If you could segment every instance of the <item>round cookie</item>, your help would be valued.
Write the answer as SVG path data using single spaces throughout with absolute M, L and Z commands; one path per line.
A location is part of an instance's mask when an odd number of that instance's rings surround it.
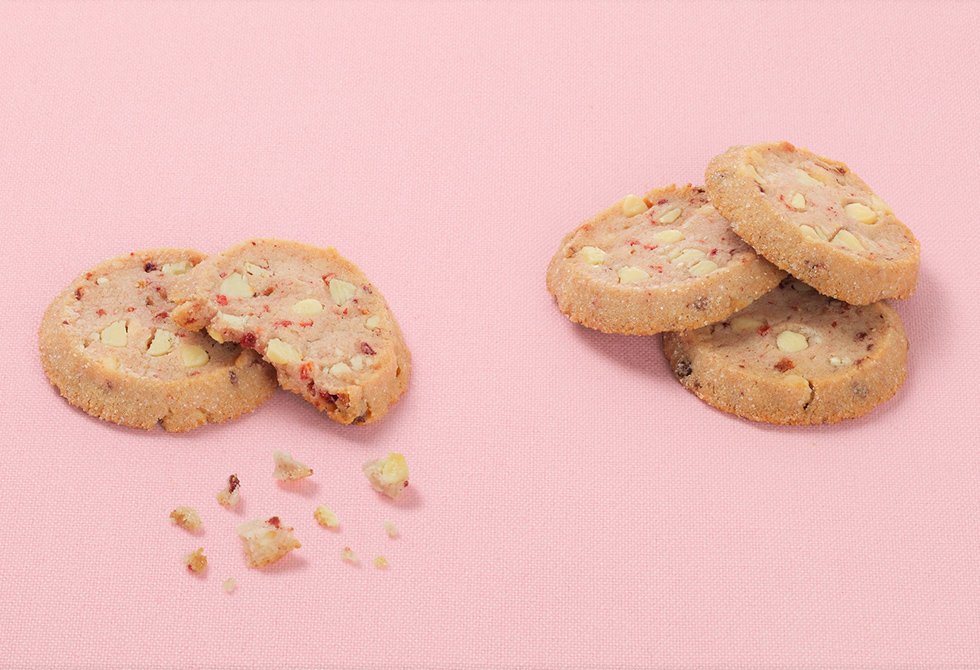
M 149 430 L 159 421 L 167 431 L 180 432 L 209 423 L 218 423 L 253 410 L 276 390 L 275 372 L 252 351 L 229 344 L 218 344 L 205 335 L 183 330 L 171 320 L 173 305 L 167 295 L 177 277 L 201 261 L 205 256 L 190 249 L 158 249 L 135 252 L 102 262 L 77 277 L 47 308 L 38 331 L 41 361 L 48 378 L 71 404 L 110 422 Z
M 729 221 L 737 234 L 771 262 L 825 294 L 858 306 L 889 298 L 906 298 L 914 292 L 918 274 L 919 244 L 911 231 L 898 220 L 891 209 L 858 177 L 843 164 L 784 142 L 733 147 L 711 160 L 706 170 L 706 189 L 711 201 Z
M 908 343 L 899 315 L 885 301 L 866 306 L 854 306 L 820 294 L 804 283 L 788 276 L 776 289 L 723 322 L 692 331 L 664 334 L 664 352 L 677 379 L 702 400 L 720 409 L 756 421 L 784 424 L 821 424 L 859 416 L 893 396 L 905 380 Z
M 369 423 L 382 417 L 407 388 L 411 357 L 398 325 L 382 295 L 353 263 L 343 258 L 334 248 L 325 249 L 297 242 L 271 239 L 244 240 L 203 262 L 182 278 L 169 295 L 178 305 L 173 318 L 184 327 L 197 330 L 205 327 L 216 341 L 235 341 L 255 350 L 276 367 L 281 387 L 296 393 L 340 423 Z
M 689 186 L 654 189 L 641 198 L 632 194 L 578 227 L 564 238 L 547 271 L 547 288 L 556 297 L 559 309 L 573 321 L 604 332 L 647 336 L 664 331 L 691 329 L 721 320 L 772 289 L 786 274 L 761 257 L 733 233 L 728 223 L 710 204 L 703 189 Z

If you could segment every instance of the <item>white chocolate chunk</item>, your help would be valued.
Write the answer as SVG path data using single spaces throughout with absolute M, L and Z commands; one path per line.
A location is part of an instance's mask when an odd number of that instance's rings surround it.
M 101 364 L 104 370 L 109 371 L 116 371 L 119 367 L 119 363 L 117 359 L 109 357 L 101 359 Z
M 756 166 L 760 166 L 763 162 L 763 156 L 757 149 L 753 149 L 748 152 L 748 157 L 751 162 Z
M 842 229 L 835 236 L 832 241 L 835 244 L 857 251 L 862 251 L 864 248 L 859 239 L 849 231 Z
M 683 240 L 685 237 L 681 231 L 674 229 L 669 229 L 656 233 L 653 237 L 656 242 L 663 244 L 675 243 Z
M 777 348 L 783 352 L 792 353 L 799 352 L 809 347 L 807 338 L 803 335 L 792 331 L 787 330 L 780 333 L 777 337 Z
M 101 285 L 108 283 L 109 279 L 106 277 L 98 277 L 96 280 L 96 284 Z
M 793 196 L 790 203 L 793 209 L 800 211 L 804 211 L 807 205 L 805 197 L 802 193 L 797 192 Z
M 365 356 L 363 359 L 363 363 L 365 368 L 370 367 L 373 363 L 373 357 L 369 356 Z
M 754 165 L 749 164 L 745 166 L 745 172 L 754 180 L 761 185 L 765 185 L 767 181 L 757 170 Z
M 207 332 L 214 340 L 220 343 L 226 342 L 219 328 L 220 329 L 236 331 L 244 329 L 246 323 L 247 317 L 243 316 L 236 316 L 219 311 L 208 327 Z
M 147 350 L 148 355 L 156 357 L 164 355 L 171 351 L 174 345 L 176 339 L 173 333 L 163 329 L 157 329 Z
M 164 275 L 175 276 L 185 274 L 192 266 L 189 260 L 182 260 L 171 263 L 166 263 L 160 268 Z
M 127 323 L 123 320 L 119 320 L 112 323 L 100 332 L 100 340 L 103 345 L 115 347 L 126 347 L 128 340 Z
M 704 259 L 706 255 L 704 251 L 696 249 L 685 249 L 672 260 L 674 260 L 679 263 L 692 263 Z
M 352 298 L 356 291 L 356 287 L 352 283 L 337 279 L 330 279 L 329 284 L 329 290 L 334 303 L 339 306 L 343 304 Z
M 808 238 L 815 239 L 820 239 L 815 229 L 808 225 L 800 225 L 800 230 L 803 235 Z
M 301 315 L 313 315 L 322 311 L 323 305 L 318 300 L 311 298 L 301 300 L 294 304 L 291 309 L 292 312 Z
M 364 357 L 358 354 L 351 357 L 350 366 L 353 370 L 358 371 L 362 370 L 364 367 Z
M 579 251 L 579 255 L 589 264 L 598 266 L 602 264 L 606 255 L 605 251 L 597 247 L 591 246 L 585 246 Z
M 180 347 L 180 353 L 183 366 L 189 368 L 202 366 L 209 362 L 209 355 L 205 349 L 196 345 L 184 345 Z
M 881 199 L 877 195 L 872 195 L 871 199 L 872 207 L 876 210 L 883 213 L 888 214 L 894 214 L 893 210 Z
M 329 370 L 329 372 L 332 376 L 340 378 L 352 374 L 352 369 L 346 364 L 341 362 L 333 365 Z
M 705 276 L 717 270 L 718 266 L 714 261 L 708 260 L 702 260 L 691 267 L 690 273 L 695 276 Z
M 624 284 L 639 282 L 649 278 L 650 274 L 643 270 L 643 269 L 631 266 L 624 266 L 618 270 L 619 283 Z
M 402 454 L 389 452 L 387 457 L 368 461 L 364 463 L 362 470 L 374 489 L 394 499 L 400 496 L 404 489 L 408 486 L 409 472 L 406 459 Z
M 365 322 L 365 327 L 370 330 L 375 330 L 381 327 L 380 318 L 376 315 L 368 318 Z
M 797 180 L 804 185 L 815 186 L 819 186 L 823 185 L 823 182 L 815 178 L 809 173 L 803 169 L 797 168 L 796 171 Z
M 732 319 L 731 325 L 733 332 L 740 334 L 755 331 L 765 324 L 761 321 L 750 317 L 739 316 Z
M 635 195 L 631 194 L 626 196 L 623 202 L 623 212 L 628 218 L 642 213 L 648 210 L 648 206 L 644 200 Z
M 266 358 L 271 362 L 275 364 L 288 364 L 298 362 L 302 357 L 299 351 L 291 345 L 277 338 L 274 338 L 269 341 L 265 354 Z
M 670 224 L 674 222 L 679 218 L 682 213 L 682 208 L 673 208 L 658 218 L 658 222 L 666 224 Z
M 230 275 L 224 279 L 219 288 L 218 293 L 229 298 L 249 298 L 254 295 L 254 291 L 247 281 L 241 274 L 236 272 Z
M 877 215 L 872 209 L 861 203 L 850 203 L 844 207 L 846 213 L 852 218 L 864 224 L 874 224 L 877 220 Z
M 833 366 L 838 367 L 850 365 L 853 361 L 848 357 L 844 356 L 844 357 L 833 356 L 829 358 L 829 363 Z
M 262 267 L 246 261 L 244 265 L 245 272 L 252 276 L 266 278 L 272 276 L 272 272 Z

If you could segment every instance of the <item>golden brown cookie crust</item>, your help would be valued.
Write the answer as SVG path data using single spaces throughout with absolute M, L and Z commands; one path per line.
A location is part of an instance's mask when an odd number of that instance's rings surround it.
M 735 232 L 771 262 L 825 294 L 855 305 L 869 304 L 884 299 L 909 297 L 915 289 L 918 273 L 919 243 L 911 232 L 870 188 L 842 163 L 782 142 L 733 147 L 712 159 L 705 172 L 707 194 L 720 213 L 729 219 Z M 831 189 L 839 200 L 819 209 L 820 223 L 816 225 L 818 211 L 804 200 L 800 200 L 801 211 L 793 206 L 792 199 L 798 193 L 803 196 L 810 189 Z M 867 225 L 844 213 L 848 203 L 864 204 L 875 222 Z M 797 166 L 821 186 L 805 181 L 786 180 L 786 169 Z M 840 239 L 835 236 L 842 230 L 847 231 Z
M 789 278 L 770 294 L 725 321 L 693 331 L 664 334 L 664 350 L 675 377 L 702 400 L 720 409 L 756 421 L 791 425 L 832 423 L 848 418 L 859 417 L 893 396 L 906 378 L 907 337 L 897 312 L 885 302 L 856 307 L 811 291 L 782 301 L 776 294 L 792 290 L 801 283 Z M 784 351 L 776 344 L 784 330 L 806 335 L 809 347 L 800 351 Z
M 773 288 L 785 274 L 736 238 L 726 223 L 710 205 L 702 188 L 689 186 L 654 189 L 640 199 L 633 195 L 608 208 L 566 235 L 548 267 L 547 285 L 562 312 L 575 322 L 603 332 L 633 335 L 650 335 L 665 331 L 696 328 L 723 319 Z M 629 264 L 630 252 L 643 256 L 643 271 L 651 277 L 624 284 L 617 273 Z M 605 246 L 603 261 L 594 264 L 583 260 L 583 253 Z M 690 248 L 696 253 L 687 264 L 669 257 Z M 682 240 L 666 241 L 657 235 L 668 232 L 682 233 Z M 702 276 L 696 274 L 707 262 L 720 265 Z M 623 245 L 627 244 L 640 245 L 632 251 Z
M 204 257 L 196 251 L 164 248 L 136 252 L 102 262 L 79 276 L 48 306 L 38 331 L 41 362 L 48 377 L 70 403 L 92 415 L 122 425 L 151 430 L 158 422 L 168 431 L 181 432 L 209 423 L 219 423 L 253 410 L 276 390 L 274 371 L 253 352 L 233 345 L 218 345 L 205 336 L 187 332 L 173 324 L 168 315 L 174 306 L 166 299 L 165 289 L 171 282 L 158 269 L 167 263 L 200 262 Z M 209 360 L 205 365 L 183 370 L 180 364 L 163 358 L 142 360 L 143 348 L 156 328 L 174 332 L 180 344 L 193 344 L 208 352 Z M 133 319 L 133 334 L 139 325 L 147 335 L 141 343 L 131 342 L 129 346 L 140 347 L 139 358 L 133 353 L 102 345 L 97 333 L 116 320 Z M 118 304 L 120 292 L 113 280 L 122 274 L 137 271 L 149 280 L 148 288 L 124 288 L 124 294 L 133 296 L 133 305 Z M 114 292 L 111 301 L 100 302 L 100 292 L 111 286 Z M 180 356 L 179 345 L 165 356 Z M 150 310 L 146 302 L 149 298 L 155 301 Z M 127 359 L 140 364 L 131 366 L 127 366 Z M 159 286 L 164 292 L 152 291 Z

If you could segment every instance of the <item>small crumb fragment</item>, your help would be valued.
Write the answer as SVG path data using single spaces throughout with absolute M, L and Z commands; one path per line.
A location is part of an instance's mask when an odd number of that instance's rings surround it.
M 396 499 L 408 485 L 409 472 L 405 457 L 401 454 L 390 452 L 386 458 L 371 460 L 364 463 L 363 471 L 375 490 Z
M 388 567 L 389 563 L 387 559 L 383 556 L 378 556 L 374 558 L 373 563 L 377 569 L 384 569 Z
M 358 560 L 356 554 L 348 547 L 344 547 L 341 551 L 341 556 L 342 560 L 351 563 L 356 563 Z
M 339 524 L 339 520 L 336 514 L 325 505 L 321 505 L 314 510 L 314 517 L 320 525 L 330 528 L 336 528 Z
M 193 531 L 198 530 L 203 525 L 199 514 L 193 507 L 178 507 L 171 512 L 169 516 L 172 522 L 188 530 Z
M 296 480 L 311 476 L 313 474 L 313 470 L 303 463 L 292 458 L 290 454 L 281 450 L 277 449 L 273 455 L 275 466 L 273 476 L 277 479 L 284 481 L 289 481 Z
M 277 515 L 266 519 L 262 518 L 252 520 L 236 526 L 236 530 L 242 541 L 248 567 L 261 567 L 276 562 L 294 549 L 300 548 L 301 544 L 297 541 L 292 532 L 293 528 L 285 526 Z
M 197 574 L 203 573 L 207 566 L 207 559 L 203 552 L 203 547 L 201 547 L 184 557 L 184 562 L 188 569 Z
M 228 479 L 226 488 L 218 492 L 216 497 L 219 504 L 230 507 L 234 506 L 239 502 L 240 490 L 240 481 L 236 474 L 232 474 Z
M 393 522 L 389 520 L 385 520 L 384 525 L 385 531 L 389 538 L 395 538 L 398 532 L 397 528 Z
M 232 577 L 224 581 L 222 585 L 223 590 L 227 592 L 227 593 L 231 593 L 235 590 L 236 586 L 236 580 Z

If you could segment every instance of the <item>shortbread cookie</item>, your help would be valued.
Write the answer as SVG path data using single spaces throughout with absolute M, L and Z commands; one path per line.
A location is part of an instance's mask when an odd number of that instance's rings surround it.
M 788 277 L 776 289 L 725 321 L 692 331 L 664 334 L 664 350 L 676 378 L 701 399 L 718 408 L 752 420 L 783 424 L 809 424 L 830 423 L 862 415 L 894 395 L 905 380 L 908 343 L 899 315 L 885 301 L 866 306 L 854 306 L 823 295 L 802 282 Z
M 186 431 L 208 422 L 219 423 L 254 409 L 276 391 L 275 371 L 254 352 L 232 344 L 220 345 L 205 335 L 186 331 L 171 320 L 172 303 L 167 297 L 175 279 L 205 258 L 195 250 L 157 249 L 136 252 L 100 263 L 78 277 L 48 307 L 39 330 L 40 357 L 47 376 L 70 403 L 95 416 L 122 425 L 150 429 L 159 421 L 167 431 Z
M 825 294 L 857 306 L 891 298 L 906 298 L 914 292 L 918 275 L 919 243 L 909 229 L 898 220 L 890 207 L 842 163 L 813 154 L 784 142 L 734 147 L 713 159 L 706 170 L 706 188 L 712 203 L 729 220 L 736 233 L 770 261 Z
M 357 267 L 330 248 L 324 249 L 293 241 L 257 239 L 244 241 L 202 262 L 173 288 L 170 297 L 181 305 L 174 311 L 175 321 L 192 330 L 206 329 L 218 342 L 233 341 L 255 350 L 276 367 L 281 387 L 299 394 L 340 423 L 368 423 L 382 417 L 407 388 L 411 357 L 398 325 L 381 294 Z
M 785 274 L 760 256 L 733 233 L 728 223 L 709 203 L 703 189 L 689 186 L 655 189 L 642 198 L 631 195 L 586 222 L 566 236 L 547 269 L 547 286 L 556 297 L 559 309 L 573 321 L 604 332 L 639 335 L 695 328 L 723 319 L 774 287 Z

